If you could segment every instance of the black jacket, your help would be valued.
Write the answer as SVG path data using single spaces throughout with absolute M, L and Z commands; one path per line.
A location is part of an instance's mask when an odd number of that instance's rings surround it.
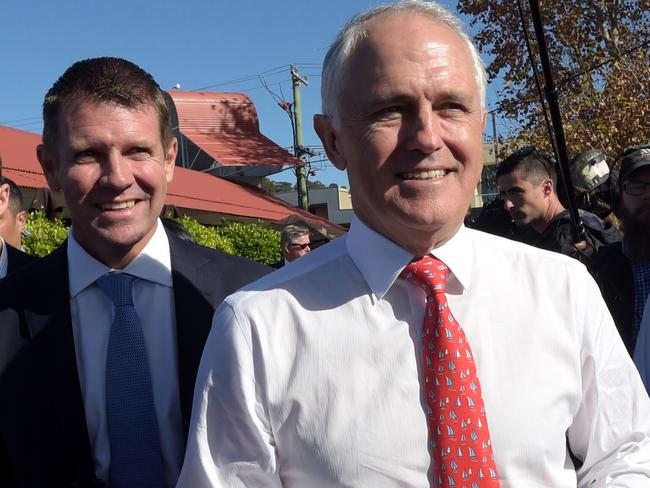
M 0 486 L 4 488 L 17 487 L 57 487 L 76 488 L 105 486 L 103 481 L 96 479 L 77 367 L 70 310 L 66 243 L 51 254 L 0 281 Z M 187 438 L 195 379 L 204 344 L 209 332 L 215 307 L 229 294 L 271 270 L 265 266 L 181 240 L 169 234 L 173 288 L 176 316 L 179 390 L 184 433 Z
M 9 245 L 5 241 L 4 245 L 7 251 L 8 263 L 7 274 L 10 274 L 14 272 L 29 263 L 36 261 L 38 258 L 29 254 L 23 252 Z
M 563 246 L 573 244 L 574 240 L 571 234 L 571 228 L 570 215 L 568 211 L 564 210 L 555 217 L 541 235 L 538 233 L 531 243 L 537 247 L 557 252 L 561 252 Z M 595 252 L 603 246 L 613 242 L 620 241 L 621 237 L 617 229 L 606 223 L 594 214 L 580 209 L 579 214 L 584 226 L 585 234 L 585 239 Z
M 629 353 L 633 356 L 635 344 L 633 336 L 634 310 L 634 281 L 631 261 L 623 254 L 621 241 L 600 248 L 592 260 L 590 270 L 601 290 L 604 299 L 612 315 L 622 339 Z

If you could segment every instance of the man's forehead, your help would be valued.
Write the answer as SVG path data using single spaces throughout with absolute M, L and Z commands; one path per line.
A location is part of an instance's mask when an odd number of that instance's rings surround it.
M 642 179 L 646 180 L 650 179 L 650 165 L 646 165 L 639 168 L 635 170 L 628 176 L 627 181 L 639 180 Z
M 98 100 L 94 98 L 81 96 L 66 101 L 61 107 L 59 112 L 60 116 L 64 114 L 66 115 L 76 111 L 88 109 L 109 109 L 111 110 L 145 114 L 148 115 L 153 112 L 155 115 L 156 109 L 153 103 L 143 102 L 137 105 L 133 106 L 121 104 L 117 102 L 108 100 Z
M 436 62 L 442 62 L 452 55 L 457 56 L 459 51 L 464 51 L 469 54 L 467 45 L 452 28 L 440 21 L 422 14 L 406 13 L 390 13 L 370 20 L 365 27 L 365 35 L 358 42 L 354 53 L 359 52 L 365 56 L 373 52 L 389 50 L 393 48 L 409 46 L 410 43 L 416 36 L 419 42 L 419 48 L 428 53 L 434 53 L 441 59 Z

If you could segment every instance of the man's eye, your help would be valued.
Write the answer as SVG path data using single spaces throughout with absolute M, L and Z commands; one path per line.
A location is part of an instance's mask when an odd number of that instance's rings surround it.
M 395 105 L 391 106 L 385 107 L 377 111 L 374 115 L 378 118 L 383 118 L 394 117 L 399 115 L 403 113 L 404 109 L 400 106 Z
M 147 148 L 143 147 L 133 147 L 129 152 L 130 155 L 138 157 L 147 157 L 151 155 L 151 151 Z
M 449 102 L 443 104 L 439 106 L 439 110 L 443 111 L 454 112 L 465 112 L 466 110 L 464 105 L 458 102 Z
M 74 158 L 75 162 L 80 163 L 84 163 L 93 162 L 98 159 L 98 155 L 95 151 L 91 150 L 84 150 L 76 153 Z

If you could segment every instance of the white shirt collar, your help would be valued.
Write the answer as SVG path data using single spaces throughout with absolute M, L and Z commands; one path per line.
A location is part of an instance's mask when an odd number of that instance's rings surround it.
M 366 281 L 376 299 L 381 300 L 398 277 L 402 270 L 413 258 L 413 254 L 398 245 L 370 228 L 355 216 L 351 224 L 350 230 L 346 238 L 346 245 L 349 255 Z M 451 272 L 448 282 L 447 291 L 453 294 L 459 294 L 470 286 L 473 257 L 473 251 L 471 243 L 471 233 L 462 225 L 451 239 L 431 252 L 448 266 Z
M 171 265 L 171 259 L 168 239 L 161 222 L 158 220 L 155 232 L 140 254 L 121 271 L 142 279 L 170 287 L 172 286 Z M 72 227 L 68 236 L 67 255 L 68 259 L 69 285 L 70 296 L 73 297 L 95 282 L 98 278 L 111 271 L 109 267 L 97 260 L 85 251 L 75 238 Z
M 0 278 L 6 277 L 8 270 L 8 254 L 6 250 L 6 245 L 1 236 L 0 239 Z

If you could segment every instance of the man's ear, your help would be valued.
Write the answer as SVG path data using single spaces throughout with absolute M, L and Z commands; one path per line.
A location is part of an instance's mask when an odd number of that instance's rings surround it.
M 18 212 L 16 216 L 16 220 L 19 227 L 20 233 L 22 234 L 27 222 L 27 212 L 23 210 L 23 211 Z
M 322 142 L 329 160 L 340 170 L 345 170 L 347 166 L 347 162 L 338 145 L 338 137 L 336 128 L 332 124 L 331 120 L 328 116 L 320 114 L 316 114 L 313 119 L 314 123 L 314 128 Z
M 0 215 L 4 214 L 7 209 L 9 202 L 10 188 L 8 184 L 0 184 Z
M 553 183 L 551 179 L 547 179 L 542 183 L 543 187 L 543 193 L 545 197 L 551 195 L 553 191 Z
M 165 155 L 164 167 L 164 171 L 167 183 L 170 183 L 173 179 L 173 175 L 178 147 L 178 140 L 174 136 L 169 143 L 169 145 Z
M 37 157 L 50 188 L 54 192 L 60 191 L 61 187 L 56 172 L 56 168 L 55 159 L 51 151 L 43 144 L 39 144 L 36 149 Z

